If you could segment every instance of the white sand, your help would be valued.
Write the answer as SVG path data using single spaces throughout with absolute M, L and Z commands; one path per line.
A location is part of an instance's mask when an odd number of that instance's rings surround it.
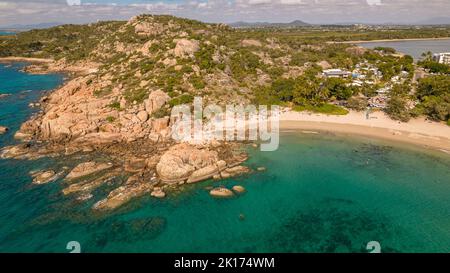
M 372 112 L 367 120 L 365 112 L 351 112 L 347 115 L 341 116 L 318 114 L 305 112 L 298 112 L 290 111 L 281 114 L 281 130 L 291 129 L 310 130 L 328 131 L 361 135 L 375 137 L 415 144 L 423 146 L 430 147 L 445 151 L 450 151 L 450 127 L 444 123 L 429 121 L 424 118 L 414 119 L 407 123 L 398 122 L 391 119 L 382 112 Z

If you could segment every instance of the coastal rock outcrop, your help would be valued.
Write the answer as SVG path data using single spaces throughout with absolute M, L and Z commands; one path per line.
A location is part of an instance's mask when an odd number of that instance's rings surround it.
M 214 178 L 221 179 L 222 175 L 229 177 L 248 170 L 237 166 L 247 158 L 234 152 L 235 143 L 227 142 L 180 144 L 169 138 L 174 122 L 169 116 L 171 108 L 176 104 L 188 102 L 201 91 L 210 102 L 247 102 L 250 88 L 243 86 L 232 76 L 229 59 L 235 51 L 217 42 L 223 30 L 229 31 L 227 26 L 203 24 L 175 17 L 144 15 L 134 17 L 127 23 L 92 24 L 86 27 L 95 29 L 89 41 L 82 36 L 77 43 L 81 45 L 88 42 L 92 45 L 85 54 L 74 55 L 69 52 L 54 55 L 51 51 L 48 61 L 38 60 L 23 70 L 34 73 L 63 72 L 69 76 L 62 86 L 29 105 L 40 109 L 15 133 L 15 138 L 27 143 L 3 148 L 0 155 L 5 158 L 32 159 L 43 157 L 58 157 L 57 162 L 68 160 L 70 167 L 76 159 L 78 166 L 59 173 L 49 170 L 37 174 L 33 178 L 35 184 L 47 183 L 65 175 L 63 195 L 74 194 L 76 199 L 81 201 L 93 197 L 94 190 L 105 185 L 115 188 L 102 200 L 96 203 L 93 209 L 115 209 L 133 198 L 147 194 L 161 199 L 168 193 L 165 189 Z M 210 58 L 218 69 L 207 69 L 200 64 L 200 57 Z M 244 42 L 245 46 L 260 46 L 268 44 L 255 40 Z M 262 82 L 270 82 L 270 78 L 261 70 L 257 70 Z M 54 48 L 58 48 L 60 37 L 49 37 Z M 196 55 L 205 46 L 207 54 Z M 65 29 L 70 34 L 73 29 Z M 112 163 L 104 163 L 105 158 Z M 263 61 L 269 57 L 262 56 Z M 244 80 L 252 83 L 250 78 Z
M 99 163 L 91 161 L 87 162 L 81 163 L 74 168 L 66 177 L 67 180 L 71 180 L 85 176 L 105 170 L 110 168 L 114 166 L 110 163 Z

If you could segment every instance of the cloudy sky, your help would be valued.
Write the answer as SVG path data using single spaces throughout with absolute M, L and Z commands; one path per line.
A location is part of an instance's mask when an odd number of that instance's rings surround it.
M 143 13 L 162 14 L 169 14 L 196 19 L 209 22 L 224 22 L 249 21 L 286 22 L 299 19 L 311 23 L 334 23 L 351 22 L 374 23 L 414 23 L 428 20 L 432 18 L 450 17 L 450 0 L 0 0 L 0 27 L 15 24 L 33 24 L 49 22 L 74 23 L 83 23 L 109 19 L 127 19 L 134 15 Z

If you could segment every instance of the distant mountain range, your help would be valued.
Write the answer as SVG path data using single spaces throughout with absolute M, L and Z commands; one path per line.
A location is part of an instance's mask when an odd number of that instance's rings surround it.
M 419 25 L 450 25 L 450 17 L 435 17 L 437 18 L 433 18 L 425 20 L 418 22 Z
M 375 24 L 355 22 L 324 23 L 320 24 L 310 24 L 300 20 L 295 20 L 291 22 L 284 23 L 258 22 L 250 22 L 240 21 L 228 24 L 232 27 L 239 28 L 289 28 L 302 27 L 316 25 L 353 25 L 357 24 L 372 25 L 450 25 L 450 17 L 437 17 L 411 23 L 383 23 Z M 33 29 L 43 29 L 65 24 L 60 22 L 46 22 L 48 23 L 30 24 L 26 25 L 20 24 L 16 24 L 4 26 L 0 26 L 0 30 L 16 30 L 21 31 Z
M 239 21 L 234 23 L 228 24 L 232 27 L 237 28 L 291 28 L 311 26 L 315 25 L 332 26 L 341 26 L 360 25 L 358 24 L 365 25 L 400 25 L 450 25 L 450 17 L 440 17 L 438 18 L 433 18 L 416 22 L 404 23 L 370 23 L 350 22 L 328 23 L 329 24 L 324 23 L 320 24 L 310 24 L 300 20 L 296 20 L 288 23 L 280 23 L 258 22 L 249 22 Z
M 259 22 L 245 22 L 241 21 L 229 24 L 231 27 L 240 28 L 264 28 L 268 27 L 279 28 L 289 28 L 306 26 L 310 26 L 311 25 L 307 23 L 300 20 L 296 20 L 288 23 L 279 23 Z

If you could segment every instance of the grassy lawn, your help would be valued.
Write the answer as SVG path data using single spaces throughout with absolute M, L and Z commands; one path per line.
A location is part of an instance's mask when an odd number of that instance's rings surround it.
M 311 105 L 305 106 L 294 106 L 292 109 L 295 111 L 300 111 L 298 112 L 304 111 L 308 111 L 312 112 L 317 113 L 332 115 L 346 115 L 350 112 L 349 111 L 341 107 L 335 105 L 329 104 L 323 104 L 319 106 L 309 106 Z

